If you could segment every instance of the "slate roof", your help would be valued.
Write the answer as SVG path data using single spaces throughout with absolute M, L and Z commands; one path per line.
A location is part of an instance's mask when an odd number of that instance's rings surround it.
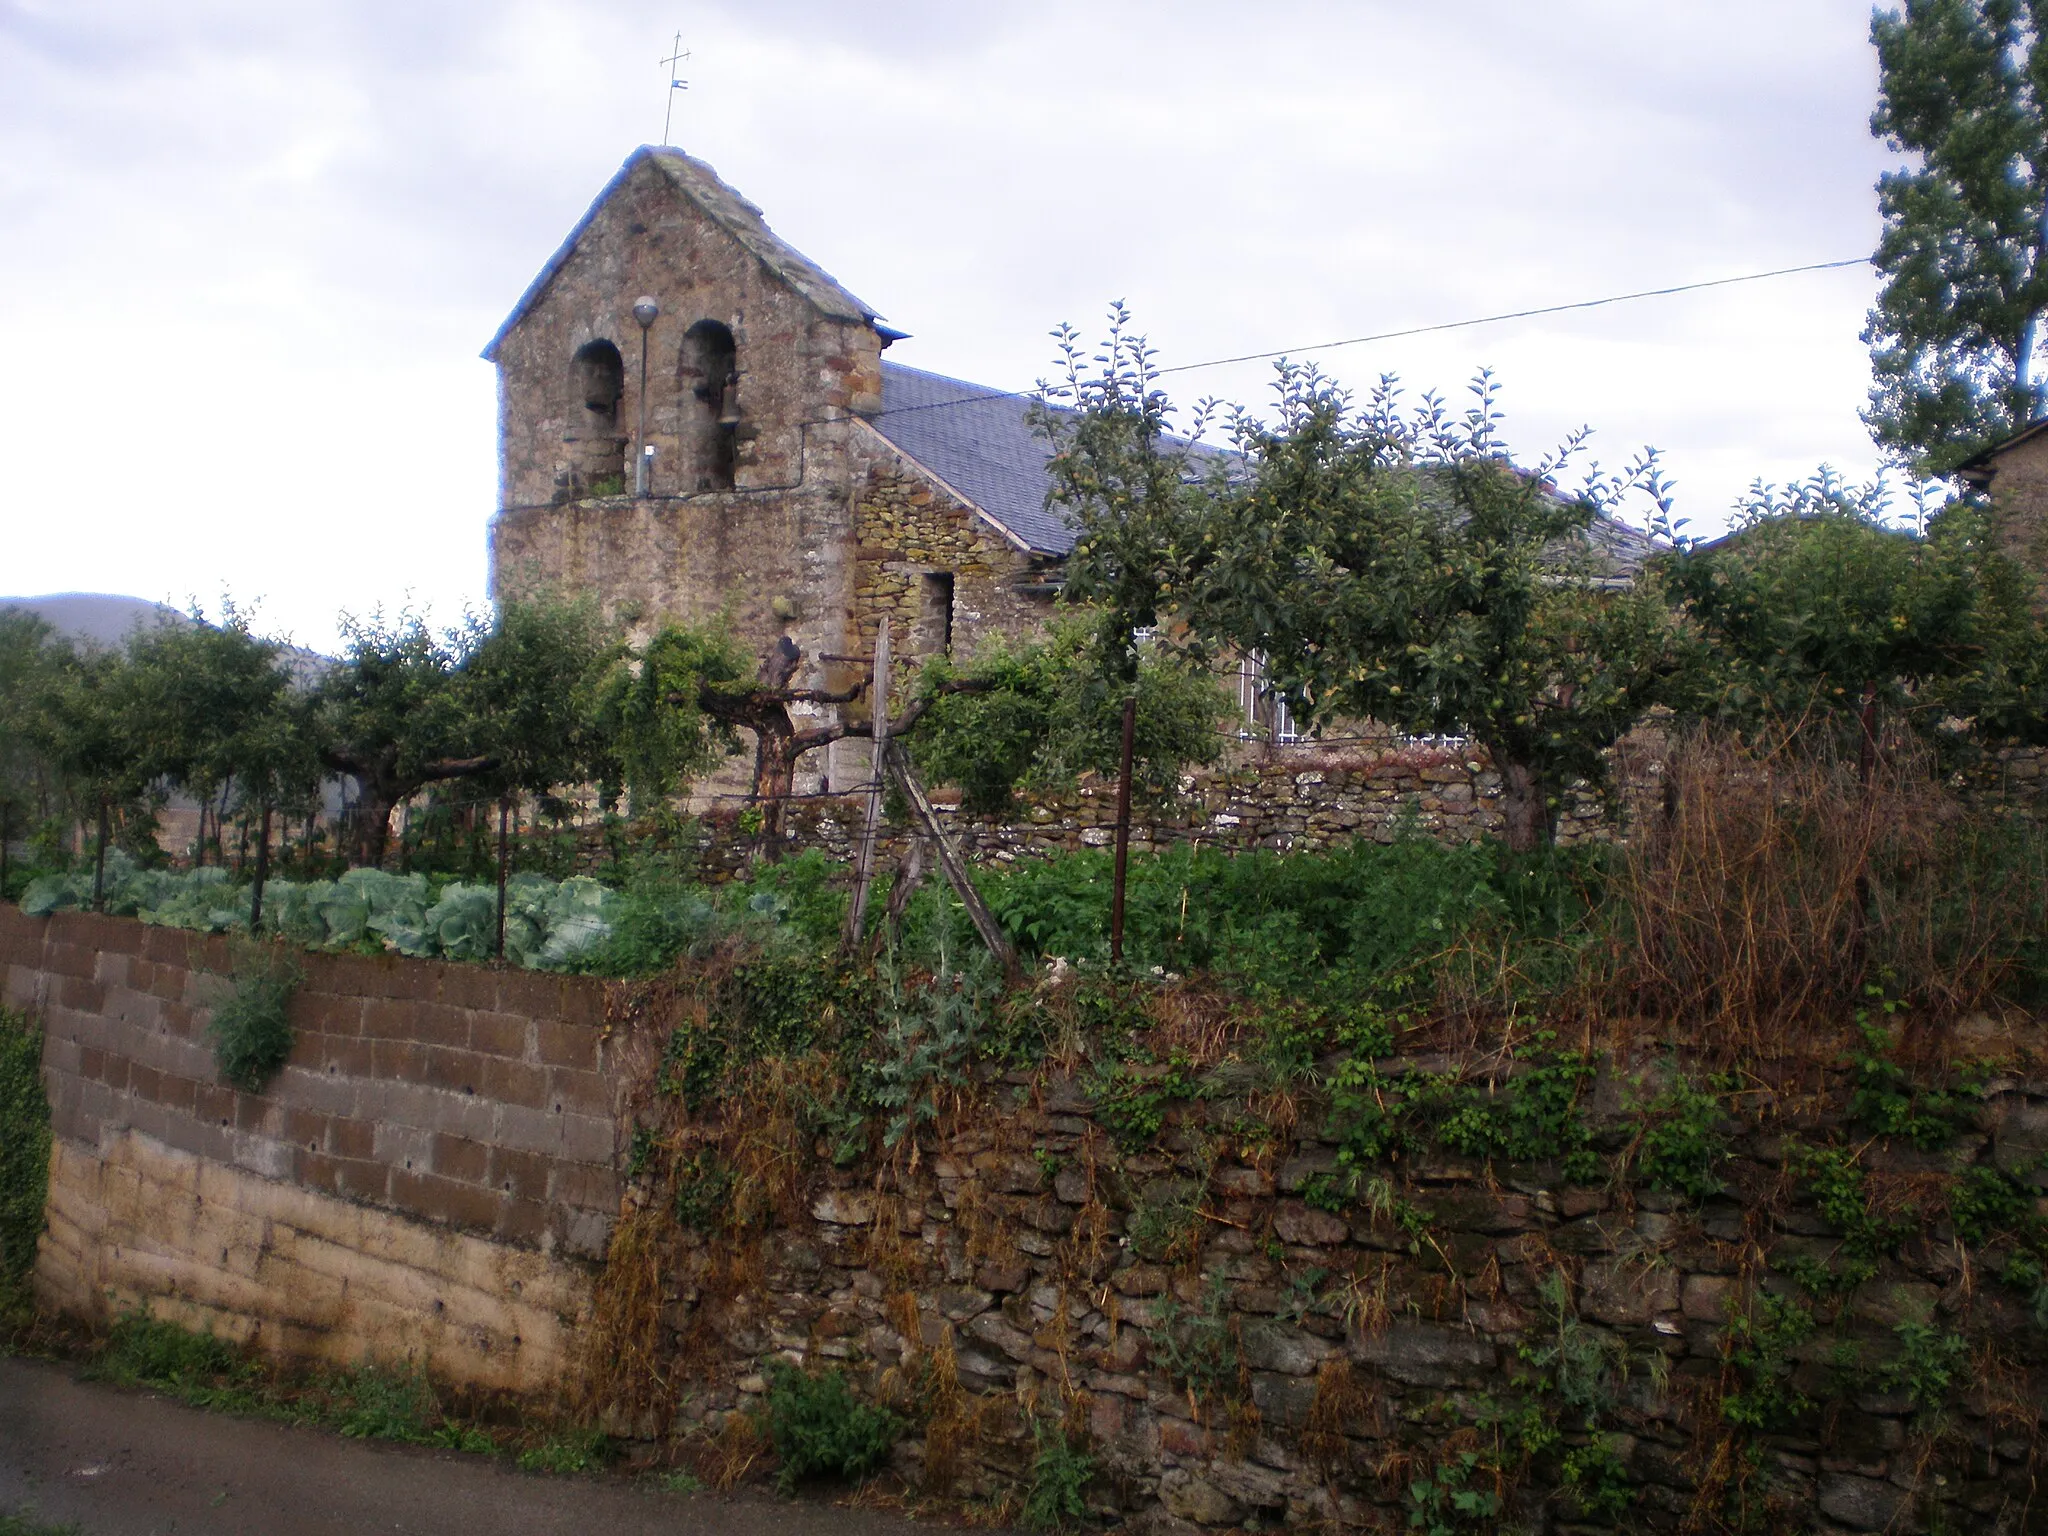
M 678 190 L 764 264 L 767 269 L 830 318 L 876 324 L 878 312 L 853 295 L 814 262 L 778 237 L 769 227 L 761 210 L 719 178 L 713 168 L 673 147 L 641 146 L 630 155 L 524 292 L 481 355 L 494 362 L 499 344 L 539 298 L 575 249 L 588 226 L 619 186 L 645 161 L 657 166 Z M 886 336 L 901 335 L 884 325 L 876 326 Z
M 888 439 L 1035 552 L 1064 557 L 1075 543 L 1074 529 L 1057 513 L 1046 509 L 1048 444 L 1032 432 L 1025 418 L 1032 396 L 1007 393 L 883 360 L 883 410 L 869 422 Z
M 1071 552 L 1076 533 L 1061 515 L 1046 507 L 1048 444 L 1030 430 L 1026 415 L 1032 396 L 1005 392 L 883 360 L 883 411 L 869 420 L 885 437 L 1037 553 L 1062 557 Z M 1591 574 L 1596 580 L 1628 582 L 1661 547 L 1648 535 L 1605 515 L 1596 517 L 1586 532 Z

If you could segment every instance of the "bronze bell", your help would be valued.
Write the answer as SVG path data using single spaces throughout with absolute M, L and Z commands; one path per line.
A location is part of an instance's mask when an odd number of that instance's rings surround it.
M 738 398 L 739 386 L 739 374 L 735 371 L 727 375 L 721 395 L 721 402 L 716 424 L 724 427 L 736 426 L 741 420 Z

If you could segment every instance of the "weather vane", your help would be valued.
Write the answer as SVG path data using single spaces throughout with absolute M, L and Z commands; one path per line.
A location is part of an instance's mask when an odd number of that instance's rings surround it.
M 680 63 L 689 59 L 691 54 L 681 48 L 681 35 L 679 31 L 674 38 L 672 55 L 661 61 L 667 68 L 669 75 L 668 105 L 664 118 L 664 130 L 662 142 L 665 147 L 669 145 L 674 97 L 677 92 L 687 90 L 688 82 L 678 76 L 675 72 Z

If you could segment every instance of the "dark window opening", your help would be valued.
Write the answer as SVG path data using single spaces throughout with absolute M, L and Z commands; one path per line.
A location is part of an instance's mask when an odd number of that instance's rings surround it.
M 569 489 L 576 496 L 622 495 L 625 490 L 627 437 L 618 429 L 624 382 L 624 367 L 620 350 L 609 340 L 593 340 L 576 351 L 572 364 L 573 401 L 566 440 L 570 449 Z
M 699 491 L 729 489 L 734 486 L 739 408 L 736 344 L 731 328 L 715 320 L 700 320 L 686 331 L 679 366 L 679 381 L 682 397 L 681 443 L 683 483 Z
M 921 577 L 921 598 L 915 648 L 920 654 L 935 655 L 950 651 L 952 639 L 954 591 L 954 575 L 949 572 L 928 572 Z

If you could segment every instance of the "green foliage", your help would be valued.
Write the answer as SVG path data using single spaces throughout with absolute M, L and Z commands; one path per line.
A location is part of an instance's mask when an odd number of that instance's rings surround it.
M 1274 687 L 1304 722 L 1370 718 L 1415 734 L 1468 734 L 1483 743 L 1503 773 L 1509 844 L 1526 850 L 1545 838 L 1566 783 L 1604 778 L 1603 751 L 1636 721 L 1683 658 L 1682 636 L 1652 581 L 1621 585 L 1587 533 L 1595 518 L 1638 483 L 1661 499 L 1663 487 L 1648 456 L 1623 477 L 1594 476 L 1570 499 L 1553 489 L 1581 439 L 1523 472 L 1510 462 L 1498 437 L 1498 389 L 1484 374 L 1462 416 L 1431 395 L 1411 414 L 1388 378 L 1362 408 L 1310 366 L 1279 365 L 1277 423 L 1237 416 L 1238 460 L 1214 457 L 1203 480 L 1187 456 L 1160 452 L 1167 405 L 1141 338 L 1131 345 L 1121 311 L 1095 377 L 1087 373 L 1069 332 L 1063 339 L 1074 419 L 1054 425 L 1053 498 L 1082 528 L 1068 576 L 1077 591 L 1100 597 L 1123 624 L 1158 624 L 1197 660 L 1261 654 Z
M 1954 710 L 1972 716 L 1997 703 L 1978 688 L 1965 703 L 1944 691 L 2031 631 L 2017 571 L 1966 510 L 1943 514 L 1925 538 L 1881 522 L 1887 511 L 1882 484 L 1853 488 L 1826 470 L 1785 492 L 1761 484 L 1753 490 L 1733 537 L 1680 552 L 1664 562 L 1666 581 L 1711 645 L 1689 708 L 1749 730 L 1809 719 L 1831 721 L 1847 740 L 1859 738 L 1865 709 L 1881 709 L 1937 736 Z
M 1105 659 L 1087 620 L 1071 616 L 1056 623 L 1045 640 L 1026 642 L 986 641 L 964 668 L 945 657 L 931 658 L 919 671 L 915 696 L 928 707 L 907 739 L 920 770 L 933 782 L 959 785 L 968 810 L 998 815 L 1013 809 L 1016 788 L 1063 788 L 1085 770 L 1114 775 L 1120 760 L 1122 701 L 1135 689 L 1134 792 L 1155 797 L 1172 792 L 1184 765 L 1213 763 L 1224 744 L 1219 728 L 1229 703 L 1214 677 L 1152 646 L 1138 654 L 1133 682 L 1115 658 Z
M 41 1079 L 42 1031 L 31 1018 L 13 1010 L 0 1007 L 0 1311 L 6 1311 L 14 1296 L 24 1294 L 44 1226 L 51 1144 L 50 1110 Z
M 1903 1069 L 1889 1058 L 1890 1041 L 1883 1027 L 1862 1010 L 1857 1017 L 1864 1047 L 1853 1056 L 1854 1083 L 1848 1108 L 1852 1121 L 1860 1129 L 1879 1136 L 1900 1137 L 1927 1151 L 1944 1147 L 1969 1125 L 1975 1111 L 1976 1095 L 1965 1091 L 1925 1088 L 1914 1083 Z M 1895 1004 L 1885 1003 L 1885 1012 L 1892 1012 Z
M 2034 358 L 2040 314 L 2048 305 L 2041 190 L 2048 182 L 2048 138 L 2040 85 L 2047 60 L 2035 10 L 2008 0 L 1910 0 L 1902 9 L 1879 10 L 1871 20 L 1881 90 L 1870 130 L 1909 163 L 1880 177 L 1877 200 L 1885 227 L 1873 259 L 1886 280 L 1865 332 L 1876 378 L 1866 419 L 1880 446 L 1939 475 L 2040 413 Z
M 432 1388 L 424 1373 L 416 1368 L 388 1368 L 367 1362 L 337 1377 L 332 1388 L 334 1403 L 330 1411 L 332 1421 L 343 1437 L 388 1440 L 413 1444 L 430 1443 L 441 1411 Z
M 1539 1340 L 1519 1347 L 1520 1358 L 1538 1368 L 1543 1390 L 1553 1394 L 1589 1429 L 1614 1405 L 1619 1390 L 1629 1374 L 1631 1363 L 1625 1343 L 1612 1333 L 1586 1326 L 1573 1306 L 1568 1281 L 1562 1269 L 1552 1269 L 1539 1284 L 1539 1296 L 1546 1312 L 1546 1328 Z
M 260 1092 L 290 1055 L 296 1037 L 288 1015 L 289 1004 L 303 978 L 302 970 L 286 951 L 274 946 L 252 940 L 236 947 L 231 987 L 214 1004 L 208 1031 L 222 1080 L 250 1092 Z
M 1393 1026 L 1406 1020 L 1365 1013 L 1343 1031 L 1349 1053 L 1331 1076 L 1329 1131 L 1339 1145 L 1339 1167 L 1358 1177 L 1371 1165 L 1412 1152 L 1433 1141 L 1465 1156 L 1530 1161 L 1557 1160 L 1566 1178 L 1583 1183 L 1597 1176 L 1600 1164 L 1579 1100 L 1598 1069 L 1592 1060 L 1553 1050 L 1549 1031 L 1536 1034 L 1527 1058 L 1505 1079 L 1488 1087 L 1466 1081 L 1459 1072 L 1389 1071 L 1379 1064 L 1393 1049 Z
M 1212 1271 L 1197 1306 L 1184 1306 L 1169 1293 L 1154 1303 L 1151 1345 L 1155 1359 L 1171 1378 L 1200 1399 L 1233 1398 L 1239 1393 L 1242 1370 L 1242 1354 L 1238 1333 L 1230 1314 L 1228 1282 L 1220 1272 Z
M 1519 1071 L 1491 1093 L 1448 1078 L 1418 1079 L 1417 1107 L 1437 1117 L 1436 1137 L 1452 1150 L 1477 1158 L 1498 1156 L 1517 1161 L 1559 1160 L 1568 1180 L 1587 1183 L 1597 1175 L 1600 1164 L 1578 1101 L 1597 1071 L 1594 1061 L 1549 1049 L 1553 1034 L 1539 1031 L 1532 1051 Z
M 734 1171 L 722 1161 L 714 1149 L 700 1148 L 676 1162 L 672 1174 L 674 1186 L 673 1209 L 677 1221 L 687 1229 L 707 1233 L 724 1230 L 732 1224 L 735 1214 L 731 1200 L 735 1179 Z
M 1724 1356 L 1743 1374 L 1743 1386 L 1723 1397 L 1722 1413 L 1731 1423 L 1760 1432 L 1781 1432 L 1813 1405 L 1791 1383 L 1796 1362 L 1794 1352 L 1812 1336 L 1815 1325 L 1811 1310 L 1799 1300 L 1762 1293 L 1755 1296 L 1748 1311 L 1732 1309 L 1723 1339 Z
M 614 670 L 605 683 L 598 708 L 600 724 L 616 755 L 611 783 L 630 792 L 635 809 L 649 809 L 685 788 L 691 776 L 715 766 L 739 747 L 737 733 L 701 708 L 705 690 L 739 690 L 751 685 L 757 665 L 723 627 L 691 627 L 669 624 L 657 632 L 634 656 L 632 666 Z
M 1136 1202 L 1126 1221 L 1126 1233 L 1132 1250 L 1148 1262 L 1177 1262 L 1191 1259 L 1197 1252 L 1203 1229 L 1202 1187 L 1191 1179 L 1162 1179 Z
M 47 1524 L 35 1519 L 32 1507 L 16 1513 L 0 1512 L 0 1536 L 83 1536 L 82 1528 L 71 1523 L 60 1526 Z
M 138 1311 L 118 1316 L 108 1336 L 85 1370 L 88 1377 L 126 1386 L 146 1386 L 160 1389 L 196 1406 L 243 1408 L 253 1404 L 260 1374 L 254 1363 L 233 1344 L 205 1333 L 193 1332 Z
M 1852 1151 L 1831 1147 L 1795 1146 L 1788 1155 L 1788 1166 L 1802 1178 L 1806 1193 L 1815 1203 L 1821 1215 L 1841 1233 L 1841 1242 L 1831 1265 L 1810 1261 L 1780 1265 L 1804 1288 L 1816 1295 L 1852 1289 L 1875 1275 L 1879 1260 L 1895 1249 L 1909 1229 L 1905 1222 L 1879 1213 L 1868 1199 L 1865 1174 Z
M 1888 1390 L 1904 1392 L 1922 1419 L 1935 1415 L 1945 1405 L 1967 1366 L 1969 1351 L 1966 1341 L 1954 1332 L 1923 1319 L 1908 1319 L 1893 1326 L 1899 1349 L 1894 1358 L 1879 1369 L 1879 1381 Z
M 816 1373 L 806 1372 L 780 1360 L 768 1366 L 769 1384 L 765 1406 L 768 1434 L 781 1464 L 777 1482 L 787 1492 L 803 1480 L 820 1474 L 854 1480 L 866 1477 L 880 1466 L 903 1430 L 902 1420 L 887 1410 L 856 1400 L 842 1371 L 835 1368 Z
M 602 1470 L 612 1460 L 614 1452 L 610 1439 L 601 1431 L 591 1426 L 552 1434 L 539 1445 L 523 1451 L 517 1456 L 517 1464 L 522 1471 L 563 1475 L 587 1473 Z
M 1635 1149 L 1634 1164 L 1653 1189 L 1681 1194 L 1698 1202 L 1719 1193 L 1724 1186 L 1716 1171 L 1728 1156 L 1727 1131 L 1719 1097 L 1697 1085 L 1674 1065 L 1666 1088 L 1640 1110 L 1642 1128 Z
M 888 1115 L 882 1144 L 891 1149 L 938 1117 L 940 1093 L 966 1085 L 969 1065 L 987 1033 L 1000 978 L 985 950 L 970 950 L 968 964 L 955 969 L 943 944 L 927 984 L 910 986 L 895 955 L 882 966 L 883 987 L 877 1010 L 881 1027 L 870 1099 Z
M 1454 1536 L 1491 1529 L 1501 1509 L 1501 1498 L 1493 1491 L 1472 1486 L 1475 1478 L 1486 1475 L 1478 1454 L 1466 1450 L 1410 1483 L 1408 1490 L 1409 1528 L 1426 1536 Z
M 137 1311 L 120 1316 L 85 1368 L 88 1378 L 161 1390 L 192 1406 L 328 1426 L 351 1438 L 375 1438 L 482 1454 L 495 1453 L 497 1443 L 483 1430 L 447 1417 L 427 1376 L 415 1366 L 386 1367 L 367 1361 L 351 1369 L 290 1379 L 267 1369 L 245 1349 L 203 1332 L 195 1332 Z
M 2000 1232 L 2016 1232 L 2037 1239 L 2045 1235 L 2041 1218 L 2036 1213 L 2033 1191 L 1992 1164 L 1975 1164 L 1963 1172 L 1949 1194 L 1949 1214 L 1956 1236 L 1966 1243 L 1981 1244 Z
M 1095 1466 L 1095 1459 L 1083 1453 L 1058 1424 L 1036 1419 L 1033 1424 L 1036 1447 L 1029 1474 L 1020 1520 L 1027 1528 L 1042 1531 L 1064 1531 L 1085 1523 L 1089 1517 L 1084 1492 Z
M 322 771 L 307 696 L 293 679 L 280 643 L 254 635 L 247 616 L 227 602 L 219 618 L 212 622 L 195 606 L 186 624 L 165 623 L 133 633 L 126 646 L 125 661 L 133 673 L 132 727 L 142 740 L 152 774 L 175 781 L 203 803 L 212 803 L 227 786 L 244 807 L 311 804 Z
M 1137 1152 L 1151 1145 L 1157 1138 L 1173 1105 L 1202 1097 L 1206 1089 L 1196 1078 L 1186 1054 L 1175 1052 L 1164 1065 L 1153 1060 L 1150 1052 L 1142 1047 L 1121 1046 L 1112 1048 L 1126 1054 L 1099 1061 L 1087 1083 L 1095 1119 L 1126 1152 Z
M 1134 677 L 1138 660 L 1133 636 L 1160 623 L 1171 610 L 1172 586 L 1163 576 L 1161 552 L 1175 549 L 1186 530 L 1188 501 L 1204 472 L 1224 462 L 1196 446 L 1210 412 L 1200 409 L 1185 439 L 1168 431 L 1174 408 L 1157 383 L 1156 362 L 1144 337 L 1133 332 L 1128 309 L 1120 301 L 1110 309 L 1108 336 L 1100 350 L 1091 354 L 1070 325 L 1056 330 L 1060 374 L 1029 414 L 1032 426 L 1049 444 L 1050 499 L 1075 524 L 1077 539 L 1066 564 L 1064 596 L 1097 614 L 1097 652 L 1123 676 Z
M 1261 995 L 1293 1000 L 1350 998 L 1483 932 L 1501 930 L 1540 944 L 1584 928 L 1598 884 L 1598 865 L 1584 855 L 1505 856 L 1485 845 L 1449 846 L 1417 834 L 1385 845 L 1367 840 L 1316 853 L 1231 852 L 1187 845 L 1129 859 L 1124 955 L 1132 969 L 1218 973 Z M 1112 890 L 1110 854 L 1090 848 L 977 873 L 977 884 L 1003 926 L 1024 952 L 1103 961 Z
M 542 794 L 557 785 L 617 778 L 617 756 L 601 706 L 624 649 L 591 597 L 576 599 L 507 602 L 462 659 L 463 707 L 471 722 L 467 735 L 473 752 L 489 757 L 493 765 L 476 780 L 485 792 Z
M 1627 1511 L 1638 1496 L 1617 1446 L 1624 1443 L 1616 1436 L 1596 1433 L 1585 1445 L 1573 1448 L 1561 1459 L 1560 1480 L 1583 1513 L 1597 1518 L 1616 1519 Z

